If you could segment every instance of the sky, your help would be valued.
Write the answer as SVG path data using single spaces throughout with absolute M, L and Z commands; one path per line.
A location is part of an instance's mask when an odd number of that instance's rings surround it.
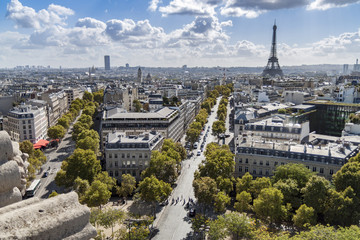
M 265 66 L 270 53 L 272 29 L 275 19 L 277 26 L 277 51 L 280 65 L 285 66 L 317 64 L 353 64 L 360 55 L 360 0 L 49 0 L 0 0 L 0 68 L 27 65 L 59 67 L 104 67 L 104 55 L 110 55 L 111 66 L 123 66 L 128 63 L 132 66 L 159 67 L 180 67 L 184 65 L 191 67 L 212 67 L 216 66 L 229 67 L 247 67 Z

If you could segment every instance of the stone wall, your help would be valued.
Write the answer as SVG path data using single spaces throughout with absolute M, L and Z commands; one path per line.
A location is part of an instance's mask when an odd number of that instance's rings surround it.
M 5 239 L 34 239 L 38 240 L 45 239 L 89 239 L 96 236 L 96 230 L 89 222 L 90 216 L 90 212 L 89 208 L 79 203 L 77 194 L 73 192 L 66 194 L 61 194 L 55 197 L 44 200 L 33 198 L 22 201 L 22 197 L 25 193 L 26 189 L 26 178 L 28 163 L 28 155 L 22 153 L 19 149 L 19 144 L 11 141 L 9 135 L 4 131 L 0 131 L 0 240 Z

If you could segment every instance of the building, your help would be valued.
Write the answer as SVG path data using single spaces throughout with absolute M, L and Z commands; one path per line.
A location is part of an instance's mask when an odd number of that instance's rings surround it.
M 140 112 L 128 112 L 122 108 L 114 107 L 109 109 L 104 109 L 101 121 L 101 127 L 100 131 L 102 146 L 103 148 L 106 141 L 106 136 L 113 131 L 122 131 L 127 136 L 131 135 L 135 136 L 143 134 L 144 132 L 155 131 L 157 132 L 166 138 L 172 138 L 175 142 L 180 140 L 184 132 L 184 120 L 181 122 L 181 115 L 179 109 L 169 107 L 165 107 L 154 112 L 148 112 L 144 113 Z
M 260 137 L 255 137 L 247 136 L 238 138 L 236 144 L 235 171 L 235 177 L 239 177 L 248 172 L 255 177 L 272 176 L 277 166 L 292 163 L 299 163 L 304 164 L 307 168 L 321 176 L 331 180 L 333 174 L 337 172 L 349 159 L 357 154 L 359 150 L 358 147 L 346 142 L 340 143 L 334 143 L 322 144 L 321 140 L 316 146 L 315 144 L 307 145 L 297 144 L 290 141 L 281 142 L 272 141 L 268 141 Z
M 138 83 L 142 83 L 142 72 L 140 67 L 138 68 L 137 81 Z
M 72 101 L 76 99 L 77 98 L 82 99 L 84 92 L 84 91 L 79 88 L 68 88 L 63 90 L 66 92 L 67 96 L 68 106 L 70 106 Z
M 57 122 L 60 117 L 67 111 L 68 107 L 68 94 L 63 90 L 56 92 L 48 91 L 40 94 L 38 98 L 39 100 L 43 100 L 47 102 L 48 106 L 48 111 L 49 127 L 54 126 Z
M 297 105 L 301 104 L 305 101 L 310 100 L 311 96 L 309 93 L 302 92 L 296 91 L 285 91 L 283 92 L 284 102 L 289 102 L 293 103 Z
M 106 164 L 106 170 L 111 178 L 113 177 L 120 181 L 123 174 L 130 174 L 135 177 L 137 181 L 141 181 L 141 172 L 146 169 L 149 165 L 151 157 L 151 152 L 154 150 L 160 150 L 164 139 L 158 132 L 149 132 L 135 136 L 128 135 L 127 137 L 123 132 L 115 131 L 107 135 L 104 153 Z
M 40 107 L 29 105 L 21 105 L 10 110 L 7 116 L 7 119 L 4 123 L 4 129 L 8 132 L 10 136 L 13 141 L 21 142 L 29 139 L 32 143 L 36 143 L 38 140 L 46 138 L 47 133 L 48 119 L 47 121 L 46 111 L 45 107 Z
M 105 70 L 110 70 L 110 56 L 106 55 L 105 54 L 104 59 Z

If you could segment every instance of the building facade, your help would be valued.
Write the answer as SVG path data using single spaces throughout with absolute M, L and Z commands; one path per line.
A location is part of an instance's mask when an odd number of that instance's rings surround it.
M 46 110 L 44 107 L 40 107 L 28 105 L 21 105 L 10 110 L 7 116 L 7 120 L 4 124 L 4 128 L 8 133 L 13 141 L 21 142 L 29 139 L 32 143 L 36 143 L 38 140 L 46 138 L 48 122 L 46 114 Z
M 123 132 L 115 131 L 108 134 L 107 137 L 104 150 L 104 154 L 106 163 L 106 169 L 109 175 L 110 176 L 115 178 L 120 182 L 122 174 L 131 174 L 137 181 L 141 181 L 141 172 L 146 169 L 149 165 L 151 157 L 151 152 L 154 150 L 160 150 L 164 139 L 158 132 L 149 132 L 136 136 L 126 136 Z

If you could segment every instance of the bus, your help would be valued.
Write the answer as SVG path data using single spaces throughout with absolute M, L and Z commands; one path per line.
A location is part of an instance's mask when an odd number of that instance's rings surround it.
M 32 197 L 34 196 L 36 192 L 39 188 L 41 184 L 41 183 L 40 179 L 35 179 L 37 180 L 34 180 L 26 191 L 25 197 L 28 198 Z

